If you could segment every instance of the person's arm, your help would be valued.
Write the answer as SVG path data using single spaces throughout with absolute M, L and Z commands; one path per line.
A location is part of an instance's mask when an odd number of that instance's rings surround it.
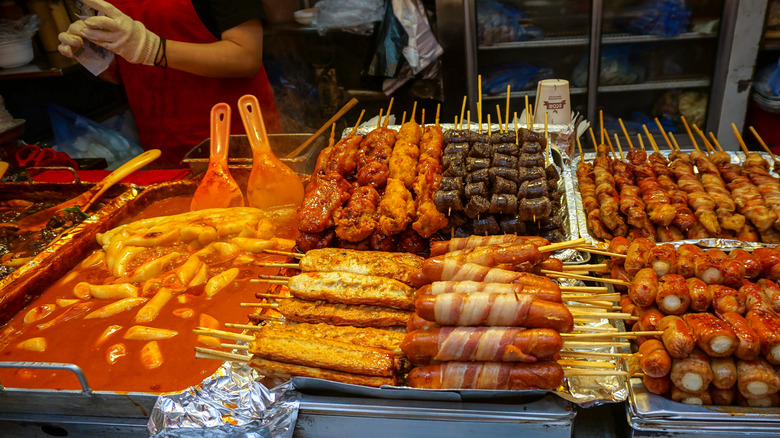
M 252 77 L 256 75 L 262 66 L 262 52 L 263 36 L 262 23 L 258 19 L 253 19 L 225 31 L 221 35 L 221 40 L 213 43 L 199 44 L 168 40 L 166 42 L 165 55 L 167 59 L 167 67 L 176 69 L 199 75 L 211 77 Z M 157 58 L 158 63 L 162 55 L 162 49 Z

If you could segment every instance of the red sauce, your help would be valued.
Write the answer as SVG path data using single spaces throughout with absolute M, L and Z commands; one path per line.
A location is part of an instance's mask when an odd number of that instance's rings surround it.
M 250 309 L 240 307 L 238 303 L 257 301 L 254 293 L 267 291 L 268 285 L 249 283 L 260 274 L 277 275 L 279 268 L 260 268 L 253 263 L 237 265 L 241 271 L 237 279 L 210 299 L 205 296 L 203 286 L 191 288 L 169 300 L 155 320 L 147 323 L 137 323 L 132 320 L 143 304 L 108 318 L 85 319 L 81 316 L 42 330 L 35 325 L 52 320 L 71 307 L 56 306 L 55 299 L 76 299 L 73 293 L 73 286 L 82 281 L 98 284 L 110 275 L 102 261 L 98 266 L 86 268 L 78 266 L 53 285 L 37 299 L 12 319 L 0 332 L 0 360 L 71 363 L 81 367 L 92 389 L 123 392 L 134 391 L 157 393 L 176 392 L 197 384 L 214 372 L 222 362 L 216 360 L 195 358 L 194 346 L 202 345 L 191 331 L 200 325 L 200 314 L 207 314 L 219 322 L 219 329 L 236 332 L 241 330 L 224 328 L 224 322 L 246 323 Z M 66 371 L 19 369 L 0 369 L 0 382 L 7 387 L 62 389 L 80 389 L 79 384 L 73 373 Z M 124 334 L 133 324 L 175 330 L 179 333 L 169 339 L 157 340 L 164 362 L 159 368 L 148 369 L 141 360 L 141 349 L 148 341 L 122 339 Z M 189 208 L 189 198 L 174 200 L 158 203 L 134 219 L 179 213 Z M 42 305 L 54 305 L 53 313 L 29 325 L 22 320 L 29 310 Z M 29 351 L 19 347 L 18 343 L 36 337 L 45 337 L 46 347 L 44 352 Z M 112 364 L 107 360 L 109 347 L 122 343 L 127 353 Z M 101 336 L 110 325 L 120 325 L 122 329 L 111 335 L 103 342 L 98 342 Z M 96 303 L 93 310 L 117 300 L 100 300 L 92 298 Z M 283 256 L 257 255 L 268 261 L 283 261 Z M 209 264 L 209 270 L 232 267 Z M 224 343 L 236 343 L 229 340 L 220 340 Z

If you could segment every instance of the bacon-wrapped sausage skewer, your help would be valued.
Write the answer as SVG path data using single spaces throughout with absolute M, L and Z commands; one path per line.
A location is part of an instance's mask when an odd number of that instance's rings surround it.
M 409 386 L 417 388 L 436 389 L 476 389 L 509 390 L 555 389 L 563 383 L 564 373 L 562 367 L 556 362 L 548 361 L 529 364 L 525 363 L 482 362 L 448 362 L 441 364 L 418 367 L 411 370 L 408 377 Z

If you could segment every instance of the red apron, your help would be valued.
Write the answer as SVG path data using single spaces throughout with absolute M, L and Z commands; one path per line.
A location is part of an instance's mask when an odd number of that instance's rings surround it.
M 258 97 L 268 133 L 282 132 L 281 121 L 270 84 L 263 68 L 254 78 L 213 78 L 196 75 L 175 69 L 131 64 L 117 55 L 119 70 L 138 129 L 143 149 L 160 148 L 163 154 L 155 164 L 159 167 L 180 167 L 180 161 L 189 150 L 210 136 L 209 118 L 211 109 L 216 103 L 227 102 L 233 110 L 232 115 L 231 134 L 241 134 L 245 132 L 236 106 L 239 98 L 247 93 Z M 193 43 L 212 43 L 218 41 L 208 30 L 199 18 L 190 0 L 109 0 L 119 9 L 130 17 L 143 23 L 149 30 L 166 39 Z

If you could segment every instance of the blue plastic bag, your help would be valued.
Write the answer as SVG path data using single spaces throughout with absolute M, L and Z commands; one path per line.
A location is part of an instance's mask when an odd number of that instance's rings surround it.
M 56 143 L 53 147 L 54 150 L 67 153 L 71 158 L 105 158 L 108 164 L 107 169 L 113 170 L 132 158 L 142 153 L 142 148 L 135 143 L 129 140 L 120 133 L 103 125 L 54 104 L 48 104 L 46 108 L 51 120 Z
M 755 85 L 756 90 L 764 96 L 771 98 L 780 96 L 780 59 L 778 59 L 777 63 L 762 68 L 756 76 Z
M 635 17 L 628 23 L 624 25 L 626 31 L 631 33 L 643 35 L 654 35 L 666 37 L 674 37 L 687 31 L 691 12 L 684 0 L 652 0 L 637 8 L 628 11 L 629 15 Z

